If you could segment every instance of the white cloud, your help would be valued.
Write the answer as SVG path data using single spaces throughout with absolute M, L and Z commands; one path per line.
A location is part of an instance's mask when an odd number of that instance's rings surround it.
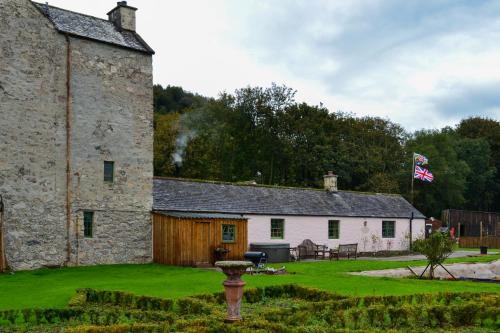
M 341 110 L 363 115 L 381 116 L 400 123 L 408 129 L 436 128 L 457 123 L 463 116 L 482 115 L 499 118 L 499 101 L 491 96 L 500 78 L 500 43 L 500 2 L 446 0 L 406 1 L 387 0 L 383 1 L 275 0 L 264 1 L 252 0 L 167 0 L 135 0 L 128 3 L 138 8 L 138 32 L 155 48 L 155 83 L 179 85 L 191 91 L 211 96 L 249 85 L 269 86 L 272 81 L 298 89 L 298 99 L 315 104 L 322 102 L 332 111 Z M 115 1 L 90 0 L 84 1 L 52 0 L 50 4 L 102 17 L 115 5 Z M 452 100 L 460 100 L 465 107 L 459 108 Z

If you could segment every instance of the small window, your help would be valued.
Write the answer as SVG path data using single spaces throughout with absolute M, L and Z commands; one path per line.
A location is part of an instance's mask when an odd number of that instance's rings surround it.
M 93 236 L 93 227 L 94 213 L 92 212 L 84 212 L 84 237 L 87 238 L 92 238 Z
M 104 181 L 107 182 L 111 182 L 111 184 L 114 180 L 114 162 L 112 161 L 105 161 L 104 164 Z
M 331 239 L 339 239 L 339 221 L 337 220 L 331 220 L 329 221 L 328 222 L 328 238 Z
M 225 243 L 231 243 L 235 242 L 236 234 L 236 227 L 235 225 L 223 224 L 222 227 L 222 241 Z
M 382 221 L 382 237 L 385 238 L 394 238 L 395 236 L 395 222 L 393 221 Z
M 271 239 L 284 239 L 284 220 L 282 219 L 271 219 Z

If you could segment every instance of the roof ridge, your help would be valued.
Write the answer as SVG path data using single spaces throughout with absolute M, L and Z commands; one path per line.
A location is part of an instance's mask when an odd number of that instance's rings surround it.
M 64 11 L 75 14 L 92 18 L 111 23 L 112 25 L 112 22 L 107 19 L 91 15 L 83 13 L 70 10 L 56 6 L 51 5 L 34 1 L 31 0 L 31 2 L 37 5 L 44 6 L 48 6 L 48 7 Z
M 235 186 L 264 188 L 281 189 L 296 190 L 309 191 L 324 192 L 324 189 L 307 187 L 301 187 L 285 186 L 277 185 L 257 184 L 243 183 L 223 181 L 213 180 L 199 179 L 189 178 L 167 177 L 155 176 L 154 179 L 163 180 L 168 180 L 188 182 L 201 183 L 220 185 L 228 185 Z M 386 193 L 368 192 L 348 190 L 339 190 L 336 192 L 352 193 L 356 194 L 369 195 L 379 195 L 399 197 L 404 197 L 400 194 L 394 193 Z

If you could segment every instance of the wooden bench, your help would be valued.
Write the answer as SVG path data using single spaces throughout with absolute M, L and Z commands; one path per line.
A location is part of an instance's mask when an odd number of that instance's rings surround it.
M 298 254 L 298 259 L 312 258 L 316 259 L 320 258 L 321 259 L 325 259 L 326 254 L 328 251 L 328 249 L 326 245 L 318 245 L 314 243 L 309 239 L 305 239 L 301 244 L 297 246 Z
M 357 258 L 357 249 L 358 245 L 357 243 L 355 244 L 340 244 L 337 249 L 330 249 L 329 254 L 329 258 L 331 261 L 334 257 L 338 260 L 339 260 L 341 256 L 346 257 L 349 259 L 352 257 Z

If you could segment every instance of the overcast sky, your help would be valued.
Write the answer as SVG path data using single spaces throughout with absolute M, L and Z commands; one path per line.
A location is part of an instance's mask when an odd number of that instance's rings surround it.
M 381 0 L 129 0 L 128 4 L 139 8 L 137 15 L 137 31 L 156 51 L 154 58 L 154 81 L 159 84 L 181 86 L 187 90 L 209 96 L 250 85 L 268 86 L 273 82 L 284 84 L 297 90 L 297 100 L 315 104 L 323 103 L 330 111 L 346 111 L 361 116 L 367 115 L 384 117 L 401 124 L 409 130 L 455 125 L 460 119 L 473 115 L 485 116 L 500 120 L 500 1 L 460 0 L 439 1 Z M 105 18 L 107 12 L 116 5 L 116 1 L 100 0 L 50 0 L 49 4 Z

